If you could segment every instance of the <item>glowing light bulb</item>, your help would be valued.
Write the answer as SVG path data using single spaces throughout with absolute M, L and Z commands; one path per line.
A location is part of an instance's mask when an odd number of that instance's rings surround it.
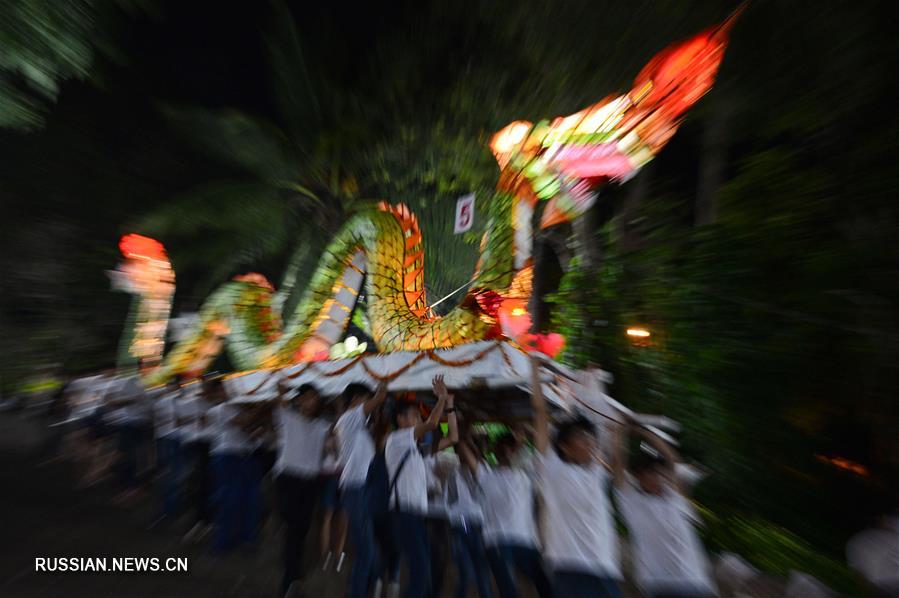
M 644 338 L 651 336 L 651 334 L 648 330 L 641 328 L 629 328 L 625 331 L 628 336 Z

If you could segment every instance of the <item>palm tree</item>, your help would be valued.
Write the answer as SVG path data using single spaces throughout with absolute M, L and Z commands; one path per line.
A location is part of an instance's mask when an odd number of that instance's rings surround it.
M 194 295 L 201 298 L 230 274 L 291 253 L 287 271 L 279 290 L 279 300 L 286 300 L 297 274 L 311 271 L 323 246 L 352 212 L 375 201 L 361 197 L 356 174 L 363 140 L 368 131 L 358 123 L 364 122 L 353 102 L 336 95 L 323 79 L 312 79 L 307 70 L 293 17 L 283 2 L 273 2 L 273 11 L 265 38 L 272 77 L 272 95 L 278 110 L 277 121 L 233 109 L 215 110 L 166 106 L 161 109 L 175 128 L 200 151 L 227 167 L 231 175 L 196 187 L 140 218 L 139 229 L 167 238 L 180 237 L 189 251 L 175 252 L 176 267 L 204 267 L 205 274 Z M 190 241 L 202 237 L 202 247 Z

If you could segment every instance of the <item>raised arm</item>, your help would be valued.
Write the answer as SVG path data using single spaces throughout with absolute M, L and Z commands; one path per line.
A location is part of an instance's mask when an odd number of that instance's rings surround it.
M 477 474 L 479 464 L 479 460 L 471 443 L 465 440 L 457 444 L 456 449 L 462 462 L 471 470 L 472 474 Z
M 364 415 L 368 416 L 383 405 L 387 397 L 387 386 L 386 382 L 381 382 L 378 386 L 374 396 L 363 404 L 363 411 Z
M 434 377 L 433 384 L 436 393 L 438 392 L 438 398 L 437 402 L 427 420 L 416 425 L 414 429 L 414 436 L 416 440 L 420 440 L 427 433 L 437 428 L 442 417 L 445 405 L 449 395 L 447 393 L 439 394 L 438 389 L 438 383 L 445 390 L 445 386 L 443 386 L 443 376 L 439 375 Z
M 458 422 L 454 404 L 454 395 L 449 393 L 445 386 L 441 376 L 438 387 L 436 379 L 435 380 L 434 390 L 438 397 L 442 394 L 446 396 L 446 406 L 445 413 L 447 414 L 448 426 L 448 436 L 440 439 L 436 446 L 437 453 L 457 444 L 459 440 Z
M 536 450 L 542 454 L 546 453 L 549 446 L 548 418 L 539 375 L 539 364 L 533 354 L 531 357 L 531 402 L 533 413 L 534 442 Z

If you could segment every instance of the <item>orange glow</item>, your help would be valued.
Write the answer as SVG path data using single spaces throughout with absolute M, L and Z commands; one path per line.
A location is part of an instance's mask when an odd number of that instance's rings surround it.
M 532 127 L 532 123 L 525 121 L 515 121 L 505 127 L 495 134 L 491 140 L 490 146 L 501 168 L 507 164 L 511 154 L 518 150 L 527 137 Z
M 135 259 L 150 259 L 168 262 L 168 257 L 162 244 L 157 240 L 137 234 L 131 233 L 122 237 L 119 244 L 120 250 L 125 257 Z
M 842 457 L 829 457 L 822 455 L 816 455 L 816 459 L 823 463 L 831 465 L 859 476 L 866 477 L 869 475 L 869 471 L 865 466 Z
M 627 335 L 633 337 L 645 338 L 651 336 L 651 334 L 648 330 L 641 328 L 628 328 L 626 332 Z
M 504 336 L 510 339 L 517 339 L 531 328 L 532 321 L 529 313 L 527 312 L 526 305 L 522 300 L 513 298 L 506 298 L 502 303 L 498 311 L 498 318 L 501 330 Z

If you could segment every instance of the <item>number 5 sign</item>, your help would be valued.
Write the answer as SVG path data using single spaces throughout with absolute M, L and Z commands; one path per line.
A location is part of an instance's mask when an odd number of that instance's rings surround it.
M 458 234 L 463 233 L 471 229 L 474 217 L 474 212 L 475 194 L 473 193 L 461 197 L 457 200 L 455 217 L 454 234 Z

